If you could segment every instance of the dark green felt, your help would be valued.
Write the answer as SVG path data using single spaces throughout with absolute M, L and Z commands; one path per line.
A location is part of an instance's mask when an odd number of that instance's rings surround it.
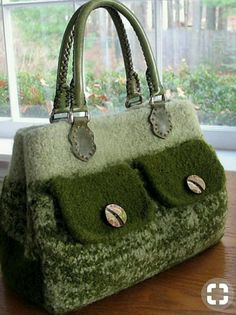
M 155 204 L 149 197 L 146 192 L 137 170 L 132 169 L 128 164 L 124 164 L 111 167 L 97 174 L 82 176 L 84 177 L 76 176 L 69 178 L 58 177 L 50 180 L 49 191 L 54 197 L 55 202 L 59 207 L 68 229 L 74 238 L 82 243 L 93 243 L 105 241 L 111 241 L 125 235 L 132 230 L 143 229 L 145 224 L 152 220 L 155 214 Z M 124 208 L 127 214 L 127 222 L 122 228 L 116 228 L 112 227 L 107 223 L 104 212 L 106 205 L 114 203 Z
M 186 205 L 194 203 L 204 199 L 206 195 L 220 191 L 225 183 L 225 177 L 224 170 L 212 148 L 203 141 L 199 140 L 191 140 L 180 145 L 166 150 L 150 156 L 144 156 L 138 159 L 134 163 L 135 165 L 141 172 L 149 190 L 154 198 L 159 202 L 169 207 Z M 200 195 L 195 194 L 188 189 L 186 182 L 186 180 L 189 175 L 198 175 L 206 182 L 206 191 Z
M 4 275 L 4 279 L 9 286 L 13 289 L 20 295 L 37 304 L 43 305 L 43 278 L 39 261 L 34 261 L 27 259 L 24 255 L 24 247 L 18 242 L 9 237 L 3 232 L 1 232 L 1 268 Z

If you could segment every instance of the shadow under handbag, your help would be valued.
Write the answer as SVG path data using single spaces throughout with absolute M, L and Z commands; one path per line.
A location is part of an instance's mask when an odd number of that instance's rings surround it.
M 51 313 L 64 313 L 81 307 L 112 294 L 146 279 L 205 250 L 219 241 L 223 235 L 227 210 L 227 200 L 224 171 L 213 149 L 204 141 L 196 115 L 191 103 L 181 100 L 165 101 L 164 95 L 150 46 L 144 31 L 134 14 L 120 2 L 109 0 L 93 0 L 84 5 L 73 15 L 64 34 L 59 60 L 56 95 L 50 125 L 33 127 L 20 130 L 15 137 L 13 154 L 8 176 L 4 179 L 0 207 L 1 231 L 1 269 L 6 283 L 26 298 L 44 307 Z M 90 12 L 99 7 L 106 8 L 115 23 L 121 44 L 127 76 L 127 94 L 126 111 L 116 114 L 90 118 L 85 100 L 83 74 L 83 57 L 85 26 Z M 140 42 L 147 65 L 146 75 L 151 99 L 143 102 L 138 77 L 134 70 L 127 36 L 119 12 L 129 20 Z M 69 87 L 66 80 L 69 58 L 72 45 L 74 54 L 73 79 Z

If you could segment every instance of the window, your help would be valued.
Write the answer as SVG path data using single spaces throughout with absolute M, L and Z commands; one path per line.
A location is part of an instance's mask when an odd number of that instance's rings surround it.
M 203 129 L 210 142 L 218 148 L 236 149 L 236 8 L 235 0 L 127 0 L 122 2 L 131 8 L 141 21 L 150 39 L 164 81 L 167 97 L 190 98 L 195 105 Z M 72 13 L 85 1 L 75 0 L 27 0 L 23 2 L 14 0 L 2 0 L 0 14 L 0 138 L 11 138 L 19 127 L 30 125 L 34 123 L 45 123 L 52 107 L 55 89 L 57 63 L 62 35 Z M 86 93 L 91 113 L 103 115 L 124 109 L 125 95 L 125 75 L 121 52 L 115 29 L 107 13 L 103 10 L 96 10 L 89 19 L 87 27 L 85 62 Z M 133 53 L 133 58 L 136 69 L 144 86 L 144 95 L 148 95 L 144 74 L 145 65 L 138 42 L 128 23 L 125 22 Z M 68 76 L 71 77 L 71 66 Z

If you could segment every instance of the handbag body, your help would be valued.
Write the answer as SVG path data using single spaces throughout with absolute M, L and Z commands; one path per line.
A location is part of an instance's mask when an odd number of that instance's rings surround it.
M 4 180 L 0 204 L 1 239 L 0 245 L 2 273 L 7 284 L 24 297 L 42 306 L 52 313 L 60 314 L 74 310 L 110 295 L 155 275 L 198 254 L 217 243 L 223 235 L 227 211 L 227 197 L 224 171 L 213 149 L 204 141 L 193 105 L 185 100 L 164 101 L 164 92 L 159 79 L 149 42 L 139 22 L 132 12 L 117 0 L 92 0 L 80 8 L 71 18 L 63 38 L 59 60 L 56 95 L 50 125 L 38 126 L 19 130 L 15 136 L 13 154 L 8 176 Z M 83 52 L 85 24 L 91 11 L 100 7 L 107 9 L 116 26 L 124 58 L 127 78 L 127 94 L 126 111 L 116 114 L 90 118 L 84 95 L 83 68 Z M 150 100 L 143 101 L 138 77 L 133 68 L 128 40 L 119 13 L 129 20 L 139 39 L 147 65 L 146 76 L 150 91 Z M 74 59 L 73 78 L 70 85 L 66 84 L 68 60 L 73 41 Z M 123 212 L 115 212 L 119 207 Z M 107 216 L 107 208 L 112 216 Z

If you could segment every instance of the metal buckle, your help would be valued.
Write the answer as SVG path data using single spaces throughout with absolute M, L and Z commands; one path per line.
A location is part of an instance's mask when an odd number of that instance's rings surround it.
M 165 99 L 165 95 L 163 94 L 159 95 L 153 95 L 150 97 L 150 101 L 149 102 L 152 107 L 156 102 L 163 102 L 167 101 Z
M 67 120 L 68 118 L 68 114 L 67 112 L 59 113 L 55 113 L 55 112 L 53 109 L 51 113 L 49 120 L 51 124 L 52 123 L 58 122 L 62 120 Z
M 136 105 L 142 104 L 143 100 L 143 98 L 141 94 L 138 93 L 131 98 L 127 98 L 125 105 L 127 109 L 128 108 L 129 108 Z
M 55 113 L 55 112 L 53 109 L 51 113 L 49 120 L 51 124 L 52 123 L 58 122 L 62 120 L 67 121 L 72 124 L 73 123 L 75 118 L 87 118 L 87 121 L 90 121 L 91 117 L 89 112 L 72 112 L 72 111 L 60 113 Z
M 89 112 L 86 111 L 82 112 L 74 112 L 70 111 L 67 115 L 68 122 L 72 124 L 73 123 L 75 118 L 86 118 L 87 122 L 89 122 L 91 120 L 91 116 Z

